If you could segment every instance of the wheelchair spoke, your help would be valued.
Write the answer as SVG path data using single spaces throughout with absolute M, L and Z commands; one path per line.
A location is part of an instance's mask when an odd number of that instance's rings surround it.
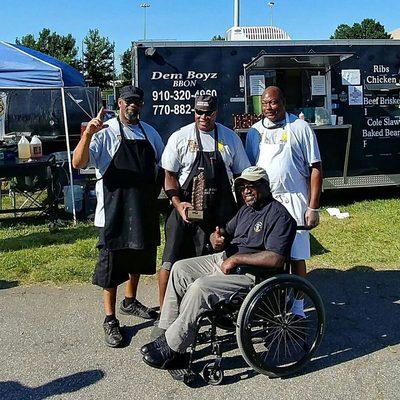
M 274 317 L 272 315 L 272 319 L 268 316 L 264 314 L 264 316 L 257 313 L 255 313 L 255 317 L 256 316 L 262 320 L 260 321 L 265 321 L 271 324 L 277 324 L 277 322 L 274 318 L 273 320 Z M 259 322 L 254 319 L 253 318 L 252 322 Z
M 270 304 L 271 305 L 267 305 L 265 301 L 263 300 L 261 300 L 261 302 L 266 308 L 268 312 L 269 310 L 270 315 L 274 316 L 276 313 L 276 311 L 274 309 L 273 304 L 272 304 L 270 299 L 268 297 L 268 300 Z M 266 312 L 263 310 L 262 310 L 262 311 Z M 259 311 L 261 311 L 260 309 Z
M 304 350 L 303 346 L 301 345 L 306 343 L 306 339 L 299 336 L 300 335 L 293 335 L 288 333 L 289 338 L 294 348 L 297 347 L 301 349 L 302 350 Z M 300 343 L 299 340 L 296 339 L 299 338 L 300 338 L 303 343 Z M 289 333 L 294 333 L 292 332 L 291 332 Z M 297 336 L 297 338 L 295 337 Z
M 268 345 L 267 350 L 263 351 L 263 353 L 261 355 L 265 353 L 264 360 L 265 363 L 267 358 L 267 357 L 269 353 L 273 346 L 273 345 L 279 337 L 279 332 L 276 332 L 273 338 L 269 344 L 269 347 Z

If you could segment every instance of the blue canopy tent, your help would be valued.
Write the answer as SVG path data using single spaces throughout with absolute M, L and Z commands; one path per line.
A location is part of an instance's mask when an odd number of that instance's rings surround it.
M 62 106 L 67 149 L 72 199 L 74 224 L 76 221 L 76 217 L 71 156 L 67 114 L 66 110 L 65 89 L 68 88 L 86 86 L 82 74 L 70 66 L 54 58 L 42 53 L 20 45 L 10 44 L 0 40 L 0 89 L 49 89 L 60 88 L 61 92 Z

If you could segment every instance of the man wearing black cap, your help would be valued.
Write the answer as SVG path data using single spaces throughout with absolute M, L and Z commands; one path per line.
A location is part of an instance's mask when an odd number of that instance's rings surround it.
M 242 172 L 241 176 L 235 179 L 235 189 L 245 203 L 227 224 L 223 232 L 218 226 L 210 238 L 213 248 L 221 252 L 194 258 L 181 260 L 175 263 L 168 285 L 159 323 L 160 327 L 165 329 L 165 333 L 153 342 L 142 347 L 143 360 L 150 366 L 165 369 L 173 369 L 182 368 L 186 349 L 194 342 L 196 334 L 196 324 L 199 316 L 219 302 L 230 297 L 234 293 L 241 289 L 247 289 L 255 283 L 251 276 L 232 274 L 232 269 L 238 265 L 247 265 L 262 268 L 276 268 L 282 266 L 284 261 L 289 255 L 296 231 L 296 223 L 284 206 L 272 198 L 269 187 L 267 172 L 260 167 L 249 167 Z
M 173 263 L 181 259 L 205 254 L 209 235 L 214 229 L 216 225 L 223 225 L 236 213 L 236 206 L 231 187 L 234 175 L 238 175 L 244 169 L 250 165 L 240 138 L 231 130 L 220 124 L 215 122 L 217 114 L 217 98 L 209 95 L 196 96 L 194 122 L 173 133 L 169 139 L 162 157 L 161 165 L 165 171 L 165 191 L 174 207 L 166 222 L 166 242 L 163 255 L 163 262 L 159 277 L 160 307 L 162 305 L 170 271 Z M 196 211 L 195 220 L 191 220 L 192 210 Z
M 108 120 L 107 124 L 103 124 L 104 109 L 100 110 L 99 114 L 89 122 L 74 152 L 73 161 L 74 168 L 82 168 L 92 164 L 96 169 L 97 182 L 96 186 L 97 204 L 95 216 L 95 224 L 99 229 L 99 259 L 96 265 L 93 277 L 93 283 L 103 288 L 104 305 L 106 317 L 103 324 L 106 344 L 111 347 L 118 347 L 123 340 L 115 312 L 117 286 L 126 281 L 125 299 L 121 303 L 120 309 L 122 313 L 155 320 L 157 313 L 140 303 L 135 297 L 140 274 L 154 274 L 156 270 L 156 250 L 160 242 L 159 221 L 159 213 L 157 207 L 157 199 L 160 187 L 157 183 L 158 165 L 163 149 L 163 143 L 157 131 L 151 126 L 139 120 L 139 112 L 143 105 L 143 92 L 139 87 L 125 86 L 121 90 L 118 102 L 120 110 L 119 117 Z

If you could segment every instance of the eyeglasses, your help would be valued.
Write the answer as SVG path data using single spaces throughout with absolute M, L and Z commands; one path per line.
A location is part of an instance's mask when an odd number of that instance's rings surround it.
M 204 115 L 208 117 L 212 116 L 215 112 L 216 111 L 207 111 L 199 110 L 195 110 L 196 114 L 200 116 Z
M 126 98 L 128 99 L 123 99 L 126 104 L 129 105 L 134 104 L 138 106 L 142 105 L 143 104 L 143 100 L 136 98 Z
M 256 183 L 240 185 L 238 186 L 238 190 L 241 192 L 245 191 L 246 189 L 251 190 L 253 190 L 259 187 L 261 183 L 257 182 Z

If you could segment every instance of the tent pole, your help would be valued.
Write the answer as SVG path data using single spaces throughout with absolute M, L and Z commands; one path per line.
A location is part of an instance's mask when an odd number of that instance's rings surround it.
M 72 165 L 71 153 L 70 148 L 69 133 L 67 117 L 66 106 L 65 92 L 64 87 L 61 88 L 62 102 L 63 110 L 64 126 L 66 138 L 67 152 L 68 163 L 70 178 L 70 183 L 72 200 L 73 220 L 73 225 L 75 226 L 77 221 L 76 216 L 75 200 L 74 191 Z

